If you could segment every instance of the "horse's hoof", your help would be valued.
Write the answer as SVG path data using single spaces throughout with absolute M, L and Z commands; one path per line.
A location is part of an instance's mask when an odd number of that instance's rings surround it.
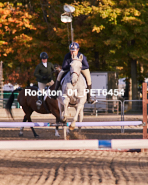
M 70 130 L 72 131 L 76 128 L 70 125 L 69 127 L 69 131 Z
M 36 135 L 33 137 L 38 138 L 39 138 L 39 135 Z
M 19 137 L 23 137 L 23 133 L 19 133 Z
M 55 134 L 56 137 L 60 137 L 60 135 L 56 133 Z
M 55 135 L 56 137 L 60 137 L 59 133 L 56 129 L 55 131 Z

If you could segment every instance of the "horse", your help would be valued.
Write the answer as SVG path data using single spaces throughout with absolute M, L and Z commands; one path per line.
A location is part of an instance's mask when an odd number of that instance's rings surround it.
M 70 130 L 73 130 L 75 127 L 75 122 L 76 122 L 78 118 L 79 120 L 77 121 L 82 122 L 83 118 L 83 113 L 84 105 L 86 101 L 86 82 L 84 78 L 81 73 L 83 55 L 81 54 L 78 59 L 76 55 L 72 55 L 72 61 L 70 64 L 70 70 L 63 79 L 61 87 L 62 95 L 60 94 L 57 99 L 58 99 L 58 103 L 61 117 L 62 120 L 66 122 L 68 116 L 67 112 L 68 110 L 68 106 L 75 107 L 76 109 L 76 113 L 70 126 L 69 127 Z
M 23 122 L 29 121 L 27 122 L 32 122 L 31 118 L 31 114 L 35 111 L 38 113 L 45 114 L 49 113 L 53 114 L 56 118 L 56 123 L 63 122 L 60 118 L 60 112 L 58 106 L 58 101 L 47 96 L 45 102 L 44 100 L 39 110 L 37 106 L 36 107 L 36 102 L 38 99 L 37 95 L 35 96 L 29 96 L 28 93 L 26 97 L 25 95 L 25 91 L 28 90 L 36 92 L 38 91 L 38 88 L 34 86 L 29 86 L 31 87 L 26 87 L 25 89 L 19 88 L 13 91 L 8 100 L 6 104 L 6 110 L 11 116 L 13 118 L 11 107 L 14 100 L 14 94 L 15 92 L 19 92 L 18 98 L 17 99 L 25 114 L 24 117 Z M 57 76 L 60 70 L 60 67 L 58 66 L 56 67 L 55 68 L 55 72 L 56 76 Z M 34 137 L 39 137 L 38 133 L 37 135 L 33 127 L 31 127 L 31 129 L 34 135 Z M 55 136 L 60 136 L 58 132 L 58 126 L 56 126 L 55 132 Z M 23 136 L 23 128 L 25 127 L 21 127 L 20 130 L 19 136 Z M 51 91 L 55 89 L 55 84 L 53 84 L 50 88 Z

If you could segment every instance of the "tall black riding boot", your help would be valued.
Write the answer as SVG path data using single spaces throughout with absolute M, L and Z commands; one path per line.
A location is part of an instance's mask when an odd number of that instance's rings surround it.
M 96 101 L 91 99 L 90 95 L 91 85 L 88 85 L 87 89 L 90 91 L 87 93 L 87 99 L 88 103 L 94 104 L 95 102 L 96 104 Z
M 60 85 L 60 81 L 56 80 L 55 87 L 56 95 L 55 96 L 51 96 L 51 98 L 57 99 L 57 90 L 59 89 Z

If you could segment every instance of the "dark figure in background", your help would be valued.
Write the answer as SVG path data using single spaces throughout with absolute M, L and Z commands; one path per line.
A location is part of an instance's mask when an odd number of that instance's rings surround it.
M 46 86 L 52 86 L 54 83 L 52 74 L 54 70 L 54 66 L 51 62 L 47 62 L 48 56 L 46 52 L 42 52 L 40 55 L 41 62 L 37 65 L 35 69 L 34 76 L 35 76 L 38 83 L 39 90 L 43 93 L 43 88 L 44 90 Z M 39 110 L 41 105 L 42 104 L 43 98 L 42 94 L 41 93 L 40 96 L 39 96 L 37 101 L 36 104 L 38 107 Z

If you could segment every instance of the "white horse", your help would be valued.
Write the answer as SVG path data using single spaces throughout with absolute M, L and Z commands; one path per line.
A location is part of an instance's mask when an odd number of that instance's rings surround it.
M 64 122 L 65 121 L 67 120 L 68 112 L 68 106 L 71 106 L 76 108 L 76 113 L 70 126 L 69 127 L 70 130 L 73 130 L 75 127 L 75 123 L 77 120 L 79 115 L 79 122 L 82 122 L 83 118 L 83 111 L 84 105 L 86 101 L 86 83 L 84 78 L 81 73 L 81 72 L 83 56 L 82 53 L 79 58 L 76 56 L 72 55 L 72 60 L 70 70 L 66 75 L 63 81 L 61 88 L 62 92 L 62 96 L 59 96 L 58 98 L 58 102 L 61 118 Z

